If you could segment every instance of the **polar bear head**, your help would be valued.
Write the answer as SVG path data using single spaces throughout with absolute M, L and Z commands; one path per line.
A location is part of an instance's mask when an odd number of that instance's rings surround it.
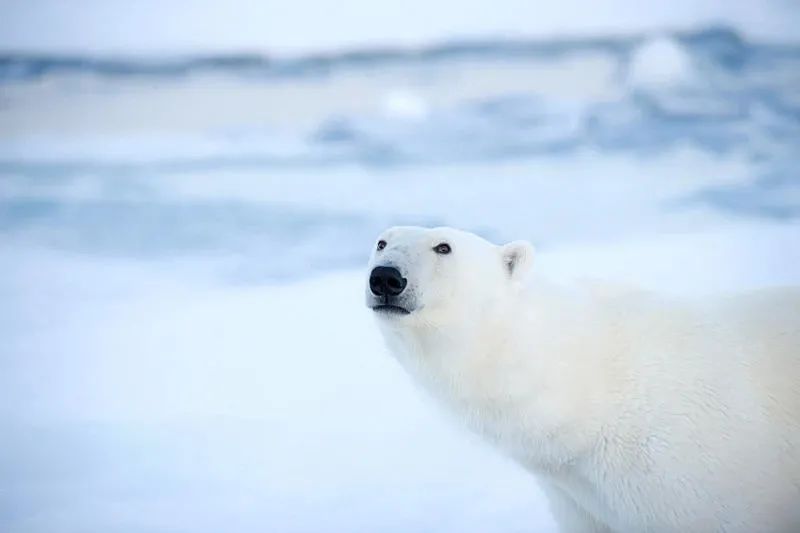
M 474 234 L 446 227 L 428 228 L 402 226 L 390 228 L 382 233 L 375 242 L 369 263 L 366 290 L 366 304 L 383 320 L 403 324 L 416 323 L 441 324 L 488 305 L 509 290 L 517 287 L 529 268 L 533 254 L 533 247 L 525 241 L 515 241 L 502 246 L 495 245 Z

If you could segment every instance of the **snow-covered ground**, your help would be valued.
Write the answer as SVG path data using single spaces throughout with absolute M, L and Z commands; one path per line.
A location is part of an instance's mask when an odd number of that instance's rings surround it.
M 12 255 L 4 253 L 2 290 L 4 301 L 0 431 L 4 435 L 0 448 L 3 493 L 0 515 L 4 531 L 175 531 L 427 531 L 548 530 L 550 522 L 533 479 L 451 426 L 415 392 L 384 352 L 361 301 L 361 272 L 334 273 L 292 285 L 233 287 L 216 285 L 169 265 L 132 265 L 126 261 L 99 261 L 48 254 Z
M 364 267 L 376 233 L 391 224 L 455 225 L 497 241 L 526 238 L 537 245 L 535 272 L 565 282 L 589 277 L 619 280 L 681 297 L 706 298 L 720 292 L 800 282 L 800 47 L 795 42 L 800 13 L 790 1 L 605 2 L 583 18 L 584 3 L 570 0 L 550 6 L 512 0 L 478 4 L 344 2 L 318 16 L 310 2 L 73 2 L 0 0 L 0 514 L 2 532 L 429 531 L 553 531 L 553 524 L 534 478 L 462 430 L 414 388 L 384 350 L 362 300 Z
M 0 469 L 4 483 L 0 515 L 4 531 L 142 531 L 523 531 L 554 531 L 546 505 L 532 477 L 462 430 L 415 389 L 385 351 L 362 301 L 364 272 L 347 269 L 288 284 L 229 285 L 214 278 L 215 261 L 197 259 L 184 263 L 101 259 L 43 250 L 21 252 L 5 248 L 0 256 L 0 292 L 3 298 L 0 391 Z M 586 277 L 618 280 L 695 298 L 717 291 L 800 283 L 800 227 L 769 224 L 654 240 L 632 240 L 614 245 L 565 247 L 538 255 L 536 273 L 565 282 Z

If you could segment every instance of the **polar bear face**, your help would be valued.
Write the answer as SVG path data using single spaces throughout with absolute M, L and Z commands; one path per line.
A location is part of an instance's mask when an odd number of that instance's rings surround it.
M 449 318 L 463 316 L 464 312 L 481 308 L 520 280 L 529 266 L 533 251 L 529 242 L 516 241 L 503 246 L 497 246 L 473 234 L 449 228 L 393 227 L 383 232 L 376 241 L 369 263 L 366 290 L 366 303 L 381 319 L 406 324 L 410 322 L 441 323 Z

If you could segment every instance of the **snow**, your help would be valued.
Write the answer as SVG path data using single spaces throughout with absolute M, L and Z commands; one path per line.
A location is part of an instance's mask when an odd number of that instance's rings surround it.
M 141 1 L 132 3 L 125 0 L 84 0 L 66 3 L 56 0 L 1 0 L 0 5 L 0 49 L 29 50 L 54 53 L 123 54 L 205 53 L 216 51 L 256 51 L 277 54 L 300 54 L 336 49 L 397 45 L 416 46 L 432 42 L 468 37 L 549 37 L 651 32 L 720 24 L 729 25 L 760 41 L 797 40 L 800 14 L 793 2 L 786 0 L 675 0 L 643 3 L 635 0 L 606 0 L 599 2 L 564 0 L 554 3 L 541 3 L 524 0 L 500 0 L 493 2 L 470 2 L 413 0 L 392 3 L 363 0 L 343 0 L 330 5 L 313 0 L 297 0 L 293 2 L 238 0 L 220 3 L 213 0 Z
M 666 87 L 688 85 L 698 78 L 691 58 L 681 45 L 672 39 L 662 36 L 649 39 L 638 47 L 631 58 L 627 74 L 627 82 L 630 87 L 656 90 Z
M 2 292 L 14 313 L 3 320 L 0 432 L 0 464 L 6 493 L 1 514 L 4 531 L 51 531 L 55 526 L 94 531 L 215 531 L 222 527 L 245 531 L 408 531 L 412 530 L 497 531 L 553 530 L 544 501 L 530 476 L 457 428 L 418 393 L 385 352 L 362 300 L 361 272 L 341 272 L 286 286 L 231 287 L 213 283 L 184 267 L 93 261 L 46 252 L 4 253 Z
M 537 245 L 535 272 L 566 283 L 597 277 L 642 285 L 667 294 L 707 299 L 720 292 L 800 282 L 797 90 L 799 48 L 761 47 L 752 40 L 795 41 L 800 12 L 784 1 L 585 2 L 569 0 L 550 5 L 513 0 L 392 4 L 347 0 L 329 6 L 311 2 L 110 1 L 0 0 L 0 49 L 133 57 L 121 73 L 89 59 L 65 70 L 49 57 L 10 60 L 0 71 L 0 507 L 2 532 L 279 531 L 553 531 L 553 522 L 533 477 L 466 432 L 412 385 L 385 351 L 362 300 L 364 264 L 376 234 L 390 224 L 454 225 L 499 241 L 525 238 Z M 177 61 L 173 55 L 243 51 L 282 55 L 321 54 L 253 69 L 240 65 L 154 74 L 140 67 L 148 61 Z M 435 44 L 465 37 L 486 37 L 485 46 L 455 53 Z M 398 57 L 382 55 L 381 44 L 427 47 Z M 514 37 L 543 39 L 521 53 Z M 365 52 L 352 57 L 338 53 L 354 46 Z M 707 29 L 715 23 L 730 24 L 734 31 Z M 701 28 L 694 34 L 675 34 L 680 28 Z
M 383 112 L 387 117 L 405 120 L 420 120 L 425 118 L 428 114 L 428 107 L 424 99 L 411 91 L 395 89 L 387 93 L 383 99 Z
M 284 285 L 231 285 L 216 277 L 214 261 L 150 262 L 89 258 L 45 250 L 4 249 L 0 255 L 0 292 L 4 299 L 0 385 L 0 463 L 6 494 L 0 512 L 5 531 L 48 531 L 63 526 L 80 531 L 213 531 L 228 527 L 243 532 L 267 529 L 285 531 L 555 531 L 546 503 L 531 476 L 462 429 L 411 383 L 388 354 L 362 301 L 363 271 L 347 269 Z M 604 245 L 563 246 L 537 254 L 535 272 L 564 283 L 586 278 L 616 280 L 682 296 L 800 283 L 800 226 L 747 224 L 703 233 L 621 241 Z

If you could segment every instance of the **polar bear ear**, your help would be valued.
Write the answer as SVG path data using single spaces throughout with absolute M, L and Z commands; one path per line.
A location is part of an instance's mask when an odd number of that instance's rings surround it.
M 529 270 L 533 261 L 534 249 L 530 243 L 522 240 L 517 240 L 509 243 L 501 247 L 502 259 L 509 276 L 513 280 L 521 280 Z

